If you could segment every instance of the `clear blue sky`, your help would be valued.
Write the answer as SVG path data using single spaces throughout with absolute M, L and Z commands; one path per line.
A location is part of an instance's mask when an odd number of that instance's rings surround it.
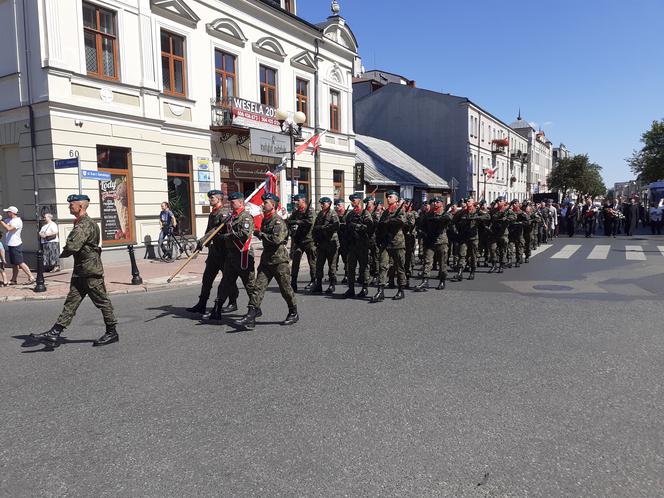
M 417 81 L 419 87 L 466 96 L 508 124 L 515 120 L 519 106 L 524 118 L 541 126 L 555 146 L 562 142 L 575 153 L 588 153 L 591 159 L 601 165 L 607 187 L 633 177 L 625 161 L 638 146 L 640 137 L 654 119 L 664 119 L 664 0 L 562 0 L 543 2 L 516 0 L 492 1 L 398 0 L 340 0 L 341 12 L 358 39 L 363 64 L 367 70 L 377 68 L 397 73 Z M 298 15 L 312 22 L 319 22 L 329 15 L 330 0 L 298 0 Z

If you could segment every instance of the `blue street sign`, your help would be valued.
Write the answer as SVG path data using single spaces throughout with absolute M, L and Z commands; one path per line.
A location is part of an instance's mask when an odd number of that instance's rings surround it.
M 106 181 L 111 180 L 111 175 L 110 173 L 91 170 L 81 170 L 81 179 L 88 179 L 93 180 Z
M 55 169 L 78 168 L 80 164 L 80 160 L 78 156 L 73 158 L 56 160 L 54 165 Z

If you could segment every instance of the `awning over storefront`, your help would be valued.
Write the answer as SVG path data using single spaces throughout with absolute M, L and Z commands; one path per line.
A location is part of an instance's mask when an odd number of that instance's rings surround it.
M 365 183 L 377 186 L 412 186 L 417 188 L 449 190 L 450 188 L 447 182 L 442 178 L 389 142 L 372 137 L 361 135 L 356 135 L 356 161 L 364 164 L 364 173 Z

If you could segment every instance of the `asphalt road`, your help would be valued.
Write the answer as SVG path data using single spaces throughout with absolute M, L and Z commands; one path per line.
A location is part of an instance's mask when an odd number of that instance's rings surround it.
M 0 392 L 0 496 L 659 496 L 664 488 L 663 406 L 661 377 L 664 365 L 664 329 L 661 310 L 664 293 L 664 237 L 636 239 L 559 239 L 521 268 L 448 286 L 448 291 L 408 294 L 405 301 L 378 304 L 299 295 L 302 320 L 292 328 L 278 326 L 287 310 L 275 287 L 268 293 L 256 331 L 235 333 L 231 326 L 198 321 L 183 310 L 195 302 L 197 288 L 114 297 L 122 342 L 103 348 L 92 348 L 90 342 L 103 332 L 100 315 L 88 301 L 83 305 L 62 346 L 52 352 L 25 343 L 25 334 L 48 328 L 60 311 L 61 301 L 0 304 L 0 360 L 3 366 Z M 587 259 L 596 245 L 611 245 L 594 253 L 606 259 Z M 580 245 L 568 258 L 569 244 Z

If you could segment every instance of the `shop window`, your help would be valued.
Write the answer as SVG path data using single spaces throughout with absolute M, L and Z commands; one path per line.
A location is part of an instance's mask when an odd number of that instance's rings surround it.
M 333 181 L 334 195 L 334 199 L 344 199 L 344 171 L 340 170 L 333 170 Z
M 300 78 L 296 78 L 296 111 L 304 113 L 306 117 L 305 126 L 308 126 L 309 118 L 308 104 L 309 100 L 309 82 L 306 80 Z
M 134 222 L 131 153 L 131 149 L 97 145 L 97 170 L 112 174 L 110 181 L 99 181 L 101 222 L 101 237 L 103 246 L 130 244 L 135 243 L 133 230 Z
M 277 70 L 261 65 L 259 69 L 260 75 L 260 94 L 261 104 L 273 107 L 277 107 L 278 103 L 277 94 Z
M 236 71 L 237 63 L 236 56 L 223 52 L 219 50 L 215 50 L 215 68 L 216 102 L 219 103 L 228 98 L 236 96 L 236 79 L 237 81 Z
M 334 132 L 340 132 L 340 92 L 331 89 L 330 94 L 330 130 Z
M 185 39 L 182 37 L 161 29 L 161 43 L 162 73 L 163 89 L 164 93 L 176 96 L 186 96 L 186 71 L 185 48 Z
M 299 174 L 300 175 L 296 174 L 298 182 L 298 186 L 297 193 L 305 196 L 306 199 L 311 200 L 311 178 L 310 169 L 306 168 L 298 167 Z M 286 171 L 287 180 L 290 181 L 290 168 L 287 168 Z
M 192 178 L 191 166 L 192 162 L 192 156 L 173 154 L 166 154 L 168 194 L 168 200 L 171 210 L 177 218 L 178 226 L 178 230 L 180 234 L 193 235 L 194 220 Z
M 118 80 L 118 48 L 116 24 L 116 12 L 85 2 L 83 4 L 84 38 L 86 67 L 88 75 L 111 80 Z

